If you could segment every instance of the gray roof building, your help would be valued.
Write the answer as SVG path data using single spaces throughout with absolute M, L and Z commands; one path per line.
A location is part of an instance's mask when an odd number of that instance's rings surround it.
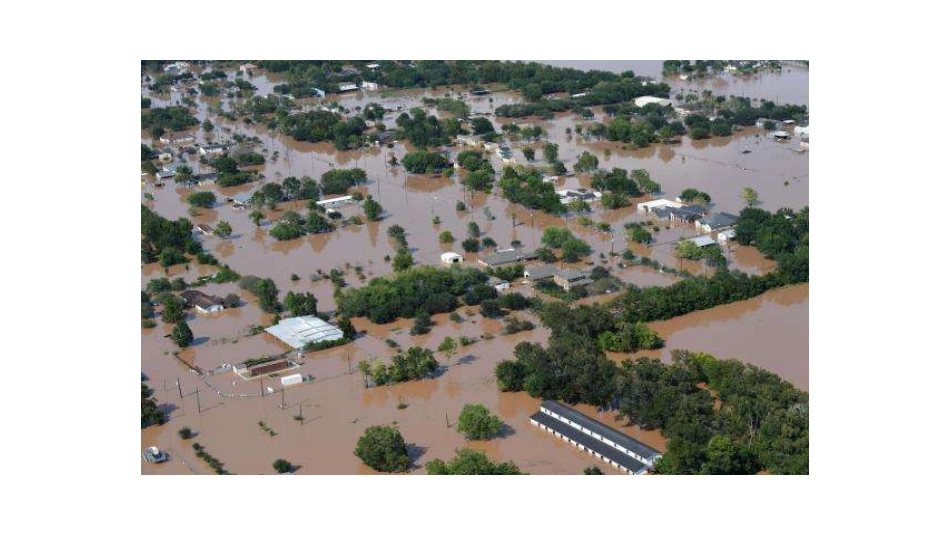
M 701 219 L 698 224 L 708 231 L 714 231 L 733 226 L 738 222 L 739 218 L 738 216 L 732 214 L 719 212 Z
M 525 269 L 524 276 L 528 279 L 535 281 L 548 279 L 552 278 L 558 269 L 555 265 L 549 264 L 540 264 L 542 265 L 531 266 Z

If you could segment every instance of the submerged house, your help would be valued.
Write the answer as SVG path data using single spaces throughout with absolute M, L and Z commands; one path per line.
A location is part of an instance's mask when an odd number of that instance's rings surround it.
M 538 255 L 534 252 L 525 252 L 514 249 L 508 249 L 495 252 L 478 259 L 477 263 L 485 267 L 495 267 L 508 264 L 536 259 Z
M 560 202 L 565 205 L 575 200 L 581 200 L 589 203 L 598 201 L 602 196 L 601 192 L 592 191 L 581 188 L 579 189 L 568 189 L 556 190 L 555 192 L 560 198 Z
M 737 215 L 721 212 L 719 213 L 715 213 L 696 221 L 696 228 L 704 232 L 711 232 L 718 231 L 735 226 L 740 218 Z
M 590 272 L 581 270 L 565 269 L 559 269 L 553 273 L 553 282 L 567 292 L 574 288 L 588 285 L 594 283 L 590 276 Z
M 208 295 L 200 291 L 191 289 L 183 291 L 180 296 L 187 307 L 194 307 L 198 312 L 207 314 L 224 310 L 224 301 L 220 298 Z

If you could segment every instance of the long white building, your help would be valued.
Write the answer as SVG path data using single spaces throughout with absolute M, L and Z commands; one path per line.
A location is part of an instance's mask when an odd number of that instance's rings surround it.
M 628 474 L 639 475 L 647 472 L 662 455 L 659 451 L 628 436 L 561 403 L 546 399 L 541 405 L 538 412 L 530 417 L 531 423 L 602 460 L 608 464 Z

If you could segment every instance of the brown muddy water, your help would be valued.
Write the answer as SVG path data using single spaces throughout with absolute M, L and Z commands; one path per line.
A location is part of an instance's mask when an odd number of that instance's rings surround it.
M 663 76 L 662 60 L 542 60 L 541 63 L 586 70 L 593 69 L 618 73 L 631 70 L 638 76 L 646 76 L 667 82 L 674 91 L 696 91 L 709 90 L 718 95 L 732 95 L 769 100 L 783 104 L 809 104 L 809 68 L 799 66 L 784 66 L 781 71 L 765 71 L 752 75 L 734 75 L 727 73 L 698 80 L 684 81 L 675 76 Z
M 500 322 L 461 312 L 466 321 L 457 325 L 442 314 L 431 334 L 411 338 L 407 319 L 380 327 L 358 319 L 355 326 L 368 333 L 352 344 L 311 355 L 296 372 L 314 376 L 314 382 L 285 390 L 283 409 L 278 379 L 246 381 L 229 372 L 200 377 L 186 366 L 208 371 L 223 364 L 284 352 L 287 348 L 266 334 L 245 336 L 250 326 L 270 324 L 271 317 L 260 312 L 255 299 L 232 284 L 207 286 L 202 290 L 213 295 L 240 294 L 244 305 L 212 316 L 188 315 L 196 344 L 176 355 L 167 324 L 142 330 L 142 370 L 171 419 L 169 423 L 142 431 L 142 447 L 154 444 L 171 452 L 173 461 L 159 466 L 143 464 L 142 473 L 211 473 L 176 431 L 185 424 L 198 432 L 198 440 L 233 473 L 272 473 L 271 464 L 278 456 L 300 465 L 299 473 L 369 473 L 352 452 L 365 427 L 395 422 L 412 448 L 415 473 L 424 473 L 423 464 L 435 458 L 451 458 L 456 447 L 474 447 L 485 451 L 495 460 L 512 460 L 528 473 L 577 474 L 588 465 L 607 466 L 535 429 L 527 420 L 540 403 L 524 394 L 499 393 L 492 374 L 495 363 L 511 356 L 514 345 L 523 340 L 545 342 L 546 330 L 500 336 Z M 606 211 L 596 208 L 590 218 L 611 224 L 614 235 L 581 226 L 576 217 L 557 218 L 507 203 L 498 193 L 467 196 L 457 180 L 407 174 L 386 164 L 391 154 L 399 158 L 407 152 L 406 144 L 353 151 L 335 151 L 330 144 L 300 143 L 257 126 L 223 120 L 208 109 L 220 99 L 198 98 L 198 120 L 210 119 L 217 127 L 210 135 L 194 131 L 200 142 L 222 140 L 235 133 L 260 137 L 269 161 L 259 168 L 269 182 L 290 176 L 318 176 L 333 168 L 361 167 L 370 179 L 360 190 L 379 199 L 387 212 L 384 220 L 280 243 L 268 236 L 269 222 L 257 228 L 248 218 L 249 211 L 234 211 L 223 198 L 260 187 L 262 182 L 231 188 L 201 186 L 216 193 L 219 204 L 190 216 L 185 198 L 194 190 L 166 182 L 162 188 L 146 180 L 142 201 L 167 218 L 186 217 L 198 224 L 227 220 L 234 230 L 231 238 L 199 237 L 207 249 L 240 273 L 273 278 L 282 292 L 313 291 L 321 311 L 334 311 L 333 285 L 318 274 L 341 268 L 348 286 L 358 287 L 392 270 L 384 258 L 397 249 L 385 232 L 390 225 L 403 225 L 417 264 L 437 265 L 442 252 L 459 248 L 471 220 L 503 247 L 518 239 L 528 248 L 538 247 L 545 226 L 566 226 L 591 244 L 595 252 L 587 261 L 607 265 L 624 281 L 643 286 L 670 285 L 679 278 L 644 266 L 620 268 L 608 254 L 628 248 L 670 267 L 701 273 L 705 268 L 698 263 L 679 263 L 672 255 L 672 242 L 697 233 L 690 227 L 659 225 L 654 247 L 626 243 L 622 237 L 623 223 L 644 219 L 634 208 Z M 808 205 L 808 157 L 763 137 L 757 129 L 747 129 L 728 138 L 633 150 L 564 133 L 582 121 L 566 113 L 549 120 L 522 118 L 518 124 L 537 123 L 548 131 L 548 140 L 560 144 L 560 157 L 569 168 L 584 149 L 596 153 L 603 167 L 646 168 L 671 197 L 691 186 L 711 193 L 715 210 L 737 212 L 743 207 L 739 192 L 745 185 L 757 189 L 764 209 Z M 723 358 L 737 358 L 770 369 L 803 388 L 808 388 L 807 285 L 771 292 L 759 298 L 656 323 L 654 327 L 667 341 L 667 347 L 654 355 L 665 359 L 674 347 L 706 351 Z M 438 378 L 366 390 L 355 366 L 359 360 L 393 355 L 385 340 L 435 349 L 444 336 L 492 337 L 461 349 L 452 361 Z M 465 403 L 483 403 L 509 425 L 505 436 L 491 441 L 468 443 L 453 426 Z M 350 111 L 374 101 L 394 110 L 419 106 L 422 96 L 438 97 L 453 90 L 368 91 L 337 98 Z M 775 268 L 754 249 L 732 244 L 726 255 L 732 268 L 758 274 Z M 211 270 L 194 264 L 165 270 L 155 264 L 142 266 L 142 288 L 152 277 L 181 277 L 190 282 Z M 490 97 L 465 97 L 473 112 L 486 114 L 498 127 L 504 122 L 491 115 L 496 105 L 519 100 L 515 92 L 499 92 Z M 627 432 L 662 451 L 666 443 L 659 433 L 623 428 Z M 281 80 L 273 75 L 256 73 L 250 80 L 266 95 Z M 265 211 L 269 221 L 280 217 L 284 210 L 306 211 L 304 204 L 285 203 L 275 212 Z M 562 178 L 556 187 L 589 186 L 589 176 Z M 453 246 L 438 243 L 438 233 L 449 229 L 458 241 Z M 154 106 L 171 105 L 181 97 L 152 95 Z M 345 217 L 363 214 L 358 205 L 340 207 Z M 524 163 L 520 142 L 512 143 L 518 163 Z M 278 434 L 272 438 L 257 426 L 261 420 Z M 459 199 L 470 205 L 465 213 L 454 210 Z M 612 413 L 596 416 L 616 427 Z M 384 122 L 391 127 L 399 111 L 388 114 Z M 500 171 L 502 162 L 492 153 L 493 166 Z M 532 289 L 516 283 L 515 288 L 530 294 Z M 198 171 L 197 156 L 186 159 Z M 465 253 L 466 264 L 479 255 Z M 157 146 L 142 132 L 142 142 Z M 303 425 L 292 418 L 303 413 Z M 579 408 L 593 416 L 592 407 Z

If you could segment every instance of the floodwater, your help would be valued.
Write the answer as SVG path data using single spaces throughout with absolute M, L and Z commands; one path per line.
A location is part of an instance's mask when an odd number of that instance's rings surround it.
M 669 320 L 654 322 L 649 325 L 667 342 L 663 349 L 644 353 L 669 361 L 673 349 L 707 352 L 721 359 L 737 359 L 771 371 L 803 390 L 808 391 L 809 366 L 808 359 L 809 340 L 808 335 L 808 283 L 772 290 L 758 297 L 680 316 Z
M 727 73 L 698 80 L 684 81 L 675 76 L 663 76 L 663 60 L 545 60 L 540 63 L 586 70 L 593 69 L 619 73 L 630 70 L 639 76 L 646 76 L 666 82 L 672 87 L 673 93 L 709 90 L 718 95 L 733 95 L 773 101 L 782 104 L 809 104 L 809 68 L 792 65 L 784 66 L 780 71 L 767 71 L 752 75 L 735 75 Z
M 540 404 L 523 393 L 499 393 L 492 374 L 495 363 L 510 357 L 515 343 L 524 340 L 545 342 L 546 330 L 500 336 L 501 322 L 460 311 L 465 322 L 459 325 L 440 315 L 432 334 L 409 337 L 409 319 L 378 326 L 359 319 L 353 323 L 367 334 L 350 345 L 310 355 L 297 372 L 315 377 L 314 382 L 286 390 L 283 408 L 277 379 L 246 381 L 229 372 L 200 376 L 188 367 L 207 372 L 219 366 L 286 351 L 286 347 L 265 333 L 247 337 L 249 327 L 271 324 L 271 316 L 260 311 L 254 298 L 233 284 L 211 285 L 201 290 L 220 297 L 235 292 L 245 301 L 241 307 L 211 316 L 188 315 L 196 343 L 180 353 L 168 337 L 169 325 L 142 330 L 142 371 L 172 420 L 167 425 L 142 431 L 142 447 L 153 444 L 170 451 L 174 460 L 161 466 L 143 465 L 143 473 L 211 473 L 176 433 L 184 424 L 199 432 L 196 440 L 235 473 L 271 473 L 271 462 L 280 456 L 300 465 L 299 473 L 369 473 L 352 453 L 359 436 L 367 426 L 396 422 L 414 454 L 414 473 L 424 473 L 423 464 L 435 458 L 449 459 L 458 446 L 482 448 L 495 460 L 512 460 L 527 472 L 576 474 L 589 465 L 607 466 L 529 425 L 528 418 Z M 197 237 L 221 261 L 242 274 L 273 278 L 282 293 L 312 291 L 317 297 L 319 311 L 334 311 L 333 286 L 323 275 L 335 268 L 343 271 L 347 285 L 355 288 L 392 271 L 386 259 L 398 248 L 385 232 L 393 224 L 404 226 L 416 264 L 438 265 L 440 253 L 459 248 L 471 220 L 502 247 L 517 239 L 527 248 L 538 247 L 545 226 L 566 226 L 595 249 L 586 262 L 608 266 L 623 281 L 644 287 L 669 285 L 679 280 L 675 275 L 643 266 L 620 267 L 620 258 L 608 255 L 629 249 L 669 267 L 701 274 L 706 268 L 697 262 L 679 262 L 671 253 L 674 241 L 697 234 L 692 227 L 658 225 L 653 247 L 625 243 L 623 224 L 646 219 L 632 207 L 608 212 L 595 207 L 590 219 L 611 224 L 613 233 L 583 227 L 576 216 L 555 217 L 507 203 L 498 193 L 466 195 L 457 179 L 414 175 L 386 164 L 391 154 L 400 158 L 409 150 L 405 143 L 354 151 L 336 151 L 329 143 L 301 143 L 258 126 L 222 119 L 210 111 L 218 101 L 228 110 L 228 99 L 197 97 L 197 118 L 208 118 L 217 126 L 211 134 L 192 129 L 199 141 L 223 141 L 236 134 L 260 138 L 268 163 L 257 167 L 269 182 L 290 176 L 318 178 L 331 168 L 365 168 L 370 181 L 358 189 L 377 198 L 386 210 L 384 220 L 278 243 L 268 235 L 270 223 L 288 209 L 306 213 L 305 203 L 283 203 L 259 228 L 223 200 L 233 194 L 257 190 L 263 181 L 232 188 L 200 186 L 217 194 L 217 206 L 189 213 L 186 197 L 194 190 L 167 181 L 161 188 L 146 180 L 142 201 L 165 217 L 210 224 L 226 219 L 234 229 L 231 238 Z M 584 150 L 595 152 L 603 168 L 646 169 L 671 197 L 690 186 L 712 194 L 715 210 L 737 213 L 743 206 L 738 192 L 747 185 L 757 189 L 763 209 L 800 208 L 808 204 L 808 153 L 797 154 L 751 127 L 727 138 L 629 150 L 620 145 L 564 133 L 584 120 L 561 113 L 551 120 L 519 119 L 518 124 L 539 124 L 560 148 L 560 157 L 569 168 Z M 673 348 L 703 350 L 724 358 L 737 358 L 769 369 L 807 389 L 807 289 L 806 285 L 654 324 L 668 346 L 654 355 L 665 359 Z M 391 358 L 387 337 L 406 347 L 418 345 L 435 349 L 445 335 L 478 338 L 449 363 L 438 378 L 366 390 L 355 366 L 360 359 Z M 352 113 L 373 101 L 391 110 L 383 122 L 392 127 L 399 110 L 421 105 L 421 97 L 438 97 L 464 88 L 354 93 L 334 98 Z M 504 438 L 468 444 L 451 425 L 465 403 L 483 403 L 510 426 Z M 753 248 L 731 244 L 726 254 L 731 268 L 761 274 L 776 267 Z M 183 277 L 190 282 L 215 270 L 194 264 L 164 269 L 154 263 L 142 267 L 142 287 L 155 276 Z M 487 97 L 464 97 L 474 113 L 484 114 L 498 127 L 505 122 L 492 116 L 495 106 L 519 100 L 516 92 L 499 92 Z M 249 79 L 266 95 L 282 80 L 270 73 L 257 73 Z M 666 443 L 659 433 L 623 429 L 661 451 Z M 590 186 L 588 175 L 560 179 L 557 188 Z M 181 95 L 151 95 L 154 107 L 175 104 Z M 438 234 L 448 229 L 457 239 L 454 245 L 439 244 Z M 519 148 L 541 143 L 510 142 L 519 163 L 525 163 Z M 363 214 L 356 204 L 339 208 L 345 217 Z M 278 434 L 272 438 L 257 426 L 261 420 Z M 185 158 L 194 169 L 202 171 L 195 155 Z M 454 210 L 458 200 L 470 206 L 464 213 Z M 466 264 L 474 265 L 477 254 L 464 254 Z M 502 161 L 492 153 L 492 164 L 500 171 Z M 612 426 L 614 414 L 597 415 Z M 158 145 L 141 132 L 142 143 Z M 596 120 L 603 120 L 602 110 L 595 109 Z M 319 102 L 301 102 L 309 110 Z M 530 286 L 514 285 L 530 295 Z M 292 418 L 302 413 L 303 424 Z

